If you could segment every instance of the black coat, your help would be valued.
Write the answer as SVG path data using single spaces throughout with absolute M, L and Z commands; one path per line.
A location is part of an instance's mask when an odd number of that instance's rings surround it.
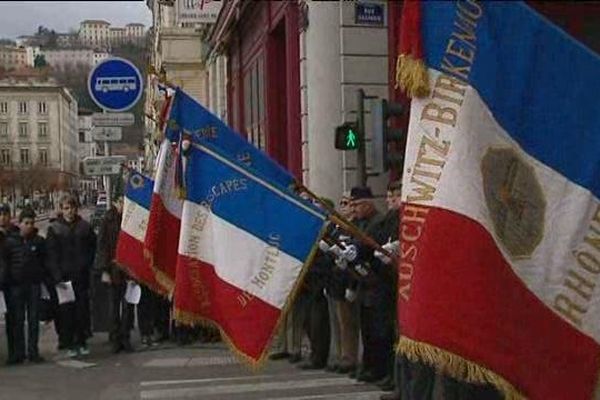
M 5 243 L 4 260 L 6 268 L 5 279 L 8 286 L 17 285 L 38 284 L 44 282 L 49 278 L 46 267 L 46 248 L 45 239 L 36 234 L 29 237 L 24 237 L 20 235 L 13 235 L 8 238 Z
M 47 238 L 48 267 L 52 274 L 54 281 L 58 282 L 71 280 L 89 282 L 89 274 L 94 262 L 96 246 L 96 236 L 89 223 L 77 216 L 71 224 L 61 217 L 52 223 L 48 229 Z
M 117 286 L 125 282 L 126 275 L 114 262 L 118 238 L 120 230 L 122 215 L 114 206 L 106 212 L 102 221 L 99 232 L 96 264 L 99 269 L 109 274 L 111 278 L 111 283 Z
M 5 261 L 6 253 L 6 243 L 7 239 L 13 236 L 18 236 L 20 233 L 19 227 L 12 225 L 7 229 L 0 229 L 0 290 L 4 289 L 7 283 L 7 266 Z

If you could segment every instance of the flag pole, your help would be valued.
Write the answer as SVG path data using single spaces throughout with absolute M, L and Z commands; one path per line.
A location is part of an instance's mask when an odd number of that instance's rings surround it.
M 340 214 L 300 182 L 296 181 L 295 183 L 297 190 L 304 192 L 318 202 L 323 208 L 329 212 L 331 221 L 337 224 L 370 247 L 384 254 L 388 257 L 395 259 L 396 257 L 394 254 L 385 249 L 373 239 L 355 225 Z

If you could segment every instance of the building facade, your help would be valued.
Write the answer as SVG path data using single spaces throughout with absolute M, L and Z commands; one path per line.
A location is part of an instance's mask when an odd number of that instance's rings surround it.
M 35 191 L 53 192 L 77 187 L 79 176 L 77 102 L 67 89 L 51 81 L 43 82 L 23 82 L 4 80 L 0 82 L 0 164 L 2 180 L 2 190 L 13 189 L 12 195 L 30 195 Z
M 234 1 L 224 3 L 217 22 L 208 35 L 210 51 L 207 57 L 209 105 L 215 114 L 226 118 L 231 126 L 289 170 L 306 185 L 318 194 L 334 199 L 339 198 L 343 192 L 358 184 L 356 152 L 335 150 L 334 145 L 335 128 L 343 122 L 355 122 L 358 108 L 357 91 L 361 88 L 368 96 L 386 99 L 390 93 L 390 70 L 388 28 L 388 2 L 374 0 L 367 3 L 374 5 L 380 14 L 375 22 L 358 18 L 357 2 L 333 1 L 248 2 Z M 390 176 L 386 172 L 375 176 L 372 168 L 370 102 L 364 102 L 365 113 L 368 184 L 380 198 L 384 195 Z M 223 104 L 224 91 L 227 102 Z
M 110 27 L 109 30 L 110 38 L 110 42 L 112 46 L 124 44 L 126 40 L 126 33 L 125 28 L 117 27 Z
M 132 43 L 141 43 L 145 38 L 145 34 L 146 34 L 144 25 L 140 23 L 130 23 L 125 26 L 124 30 L 125 40 Z
M 4 46 L 0 46 L 0 66 L 8 70 L 17 69 L 28 66 L 28 56 L 26 48 L 22 47 Z
M 159 71 L 163 71 L 169 81 L 179 86 L 202 104 L 208 104 L 208 87 L 207 83 L 208 75 L 204 65 L 205 54 L 207 50 L 206 44 L 202 39 L 202 31 L 192 27 L 185 27 L 178 23 L 176 17 L 175 7 L 156 0 L 147 0 L 146 4 L 153 14 L 153 26 L 150 32 L 150 64 Z M 147 114 L 153 117 L 146 119 L 146 131 L 145 148 L 146 166 L 151 167 L 153 164 L 152 159 L 156 153 L 157 147 L 155 142 L 158 114 L 161 107 L 162 94 L 157 91 L 155 85 L 147 85 L 145 109 Z
M 41 50 L 40 53 L 44 55 L 46 62 L 52 67 L 56 69 L 63 69 L 78 66 L 93 67 L 106 58 L 110 57 L 109 53 L 105 51 L 99 51 L 83 48 L 77 49 L 51 49 Z
M 83 45 L 98 48 L 105 48 L 109 46 L 110 40 L 110 23 L 102 20 L 85 20 L 80 23 L 79 40 Z

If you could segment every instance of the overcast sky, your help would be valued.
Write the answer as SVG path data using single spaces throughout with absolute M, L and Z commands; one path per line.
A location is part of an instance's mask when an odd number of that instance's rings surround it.
M 147 28 L 151 26 L 152 18 L 151 13 L 143 0 L 99 1 L 5 1 L 0 1 L 0 38 L 9 38 L 14 39 L 20 35 L 33 34 L 39 25 L 43 25 L 58 32 L 68 32 L 70 28 L 78 29 L 79 22 L 85 19 L 103 19 L 116 26 L 123 26 L 128 23 L 133 22 L 143 23 Z

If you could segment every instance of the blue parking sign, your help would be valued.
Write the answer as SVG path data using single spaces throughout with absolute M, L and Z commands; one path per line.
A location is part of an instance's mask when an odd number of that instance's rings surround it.
M 139 70 L 130 61 L 120 58 L 114 57 L 105 60 L 98 64 L 90 73 L 88 77 L 88 90 L 91 97 L 96 104 L 104 110 L 117 112 L 124 111 L 132 107 L 141 97 L 143 86 L 143 81 Z

